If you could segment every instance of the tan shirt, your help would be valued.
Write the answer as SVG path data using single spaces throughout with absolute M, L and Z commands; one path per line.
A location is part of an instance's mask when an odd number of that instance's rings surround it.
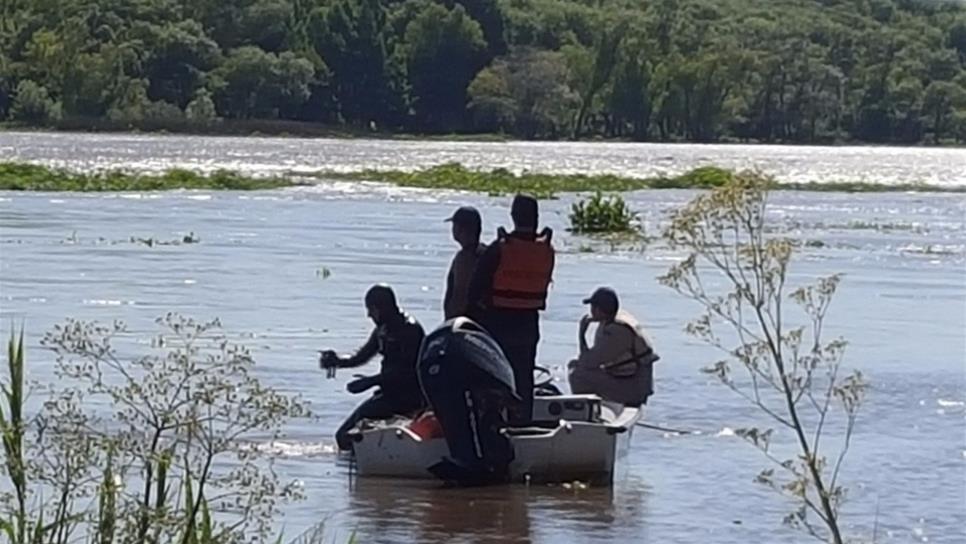
M 576 366 L 581 368 L 592 369 L 597 369 L 603 364 L 621 361 L 629 359 L 636 355 L 641 355 L 649 350 L 648 343 L 642 329 L 636 319 L 627 312 L 622 311 L 618 312 L 618 320 L 628 324 L 640 331 L 640 336 L 623 324 L 615 322 L 598 325 L 595 332 L 593 345 L 579 355 Z

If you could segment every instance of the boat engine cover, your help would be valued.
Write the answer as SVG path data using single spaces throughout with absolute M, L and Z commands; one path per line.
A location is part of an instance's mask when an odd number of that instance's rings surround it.
M 475 485 L 505 480 L 507 469 L 514 456 L 511 442 L 505 434 L 507 407 L 517 399 L 512 368 L 499 346 L 485 330 L 470 319 L 461 317 L 447 321 L 426 337 L 421 348 L 417 366 L 418 376 L 424 393 L 442 427 L 451 456 L 429 469 L 439 478 L 465 485 Z

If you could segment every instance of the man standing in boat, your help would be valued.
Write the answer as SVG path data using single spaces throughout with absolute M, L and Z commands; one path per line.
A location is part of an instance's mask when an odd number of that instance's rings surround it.
M 473 207 L 465 206 L 458 209 L 447 221 L 452 223 L 452 237 L 462 247 L 453 258 L 446 280 L 446 287 L 443 304 L 444 314 L 444 319 L 448 320 L 455 317 L 467 315 L 469 285 L 478 261 L 487 245 L 480 243 L 481 227 L 481 217 L 478 211 Z
M 510 234 L 500 227 L 497 239 L 485 250 L 478 263 L 469 287 L 469 315 L 485 328 L 500 345 L 513 369 L 517 392 L 522 400 L 521 404 L 510 411 L 511 422 L 517 424 L 528 423 L 532 418 L 533 392 L 533 375 L 539 338 L 539 312 L 544 310 L 555 262 L 555 253 L 551 244 L 552 232 L 548 227 L 538 234 L 538 205 L 536 199 L 527 195 L 516 195 L 510 208 L 514 229 Z
M 646 404 L 647 399 L 653 392 L 653 365 L 659 358 L 637 322 L 629 313 L 621 310 L 617 293 L 610 288 L 602 287 L 582 302 L 590 305 L 590 313 L 581 319 L 578 332 L 579 356 L 568 364 L 568 377 L 572 392 L 576 394 L 595 394 L 604 399 L 632 406 Z M 586 334 L 591 323 L 597 324 L 593 346 L 589 346 L 586 340 Z
M 321 353 L 320 368 L 333 371 L 337 368 L 353 368 L 363 365 L 378 354 L 382 356 L 381 371 L 377 375 L 359 378 L 348 383 L 346 389 L 353 394 L 361 393 L 373 387 L 381 388 L 354 411 L 336 432 L 336 440 L 340 450 L 350 450 L 352 446 L 348 433 L 361 419 L 384 419 L 399 414 L 407 414 L 424 407 L 425 401 L 417 379 L 416 364 L 424 333 L 423 329 L 416 319 L 404 313 L 398 306 L 394 292 L 389 286 L 379 284 L 370 288 L 364 297 L 368 316 L 376 326 L 366 343 L 353 356 L 341 357 L 334 351 L 328 350 Z

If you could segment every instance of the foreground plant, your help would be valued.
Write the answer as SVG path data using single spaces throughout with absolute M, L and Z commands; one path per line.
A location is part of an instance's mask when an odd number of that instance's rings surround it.
M 5 475 L 23 494 L 0 497 L 0 526 L 13 544 L 67 543 L 78 539 L 101 544 L 132 542 L 196 544 L 268 540 L 280 502 L 301 497 L 299 485 L 281 482 L 273 470 L 273 454 L 254 447 L 252 441 L 276 438 L 285 420 L 308 414 L 304 402 L 265 387 L 251 373 L 254 361 L 247 349 L 229 343 L 221 333 L 218 321 L 200 322 L 170 314 L 158 320 L 164 331 L 152 341 L 153 354 L 126 356 L 133 345 L 124 325 L 69 320 L 46 335 L 42 344 L 57 353 L 57 378 L 70 386 L 48 391 L 42 407 L 30 421 L 16 426 L 5 421 L 1 430 L 22 429 L 28 439 L 22 441 L 24 476 L 14 470 L 19 464 L 8 454 Z M 10 371 L 12 385 L 23 375 L 23 349 L 13 358 L 20 373 Z
M 765 236 L 767 200 L 771 179 L 754 174 L 739 174 L 723 186 L 699 196 L 673 214 L 664 236 L 672 248 L 684 250 L 688 255 L 660 278 L 661 283 L 702 305 L 705 313 L 687 326 L 687 332 L 725 353 L 727 357 L 705 370 L 755 406 L 781 429 L 793 434 L 796 454 L 788 459 L 770 447 L 774 429 L 743 428 L 735 432 L 756 446 L 776 466 L 762 471 L 755 480 L 797 501 L 797 508 L 784 519 L 787 524 L 804 529 L 817 538 L 839 544 L 843 542 L 839 513 L 846 492 L 838 479 L 852 436 L 867 384 L 858 371 L 842 376 L 841 365 L 847 342 L 841 338 L 826 340 L 823 328 L 827 312 L 841 277 L 835 274 L 818 280 L 815 284 L 793 288 L 786 283 L 794 247 L 792 240 Z M 831 432 L 829 425 L 837 414 L 842 422 L 835 430 L 842 442 L 829 464 L 823 438 Z M 788 300 L 796 304 L 802 325 L 793 326 Z

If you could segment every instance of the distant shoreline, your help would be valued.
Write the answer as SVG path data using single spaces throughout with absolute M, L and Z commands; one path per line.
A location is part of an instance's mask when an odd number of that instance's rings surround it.
M 859 140 L 845 140 L 810 142 L 741 140 L 727 138 L 713 141 L 663 140 L 637 140 L 621 138 L 540 139 L 519 139 L 508 135 L 491 133 L 455 133 L 443 134 L 382 131 L 299 121 L 261 120 L 222 120 L 211 123 L 156 121 L 144 121 L 136 124 L 106 120 L 66 119 L 50 126 L 39 126 L 0 122 L 0 133 L 49 133 L 170 136 L 178 135 L 220 138 L 277 138 L 407 141 L 474 142 L 483 143 L 589 143 L 691 145 L 732 145 L 842 148 L 847 147 L 945 149 L 966 149 L 966 145 L 951 141 L 938 145 L 921 142 L 912 143 L 874 142 Z

